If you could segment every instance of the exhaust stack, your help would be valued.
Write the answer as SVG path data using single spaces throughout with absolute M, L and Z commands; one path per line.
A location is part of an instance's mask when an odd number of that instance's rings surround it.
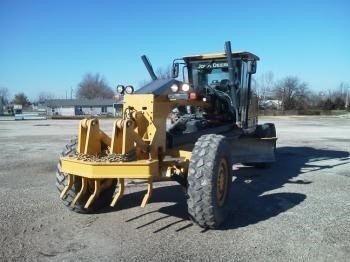
M 141 58 L 147 69 L 152 79 L 153 80 L 157 80 L 157 77 L 154 72 L 152 65 L 151 65 L 149 60 L 146 55 L 142 55 Z

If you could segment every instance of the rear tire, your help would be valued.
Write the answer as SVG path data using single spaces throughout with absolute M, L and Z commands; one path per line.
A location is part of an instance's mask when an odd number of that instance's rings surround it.
M 192 219 L 200 226 L 206 228 L 218 228 L 225 220 L 229 213 L 231 205 L 229 201 L 230 190 L 232 182 L 232 166 L 231 161 L 230 148 L 224 136 L 212 134 L 206 135 L 199 138 L 194 147 L 189 165 L 188 180 L 188 211 Z
M 72 203 L 74 199 L 80 190 L 81 186 L 81 177 L 75 176 L 74 179 L 74 183 L 72 187 L 65 195 L 62 199 L 63 204 L 73 211 L 79 213 L 90 213 L 95 212 L 100 209 L 107 206 L 110 203 L 118 180 L 114 179 L 113 180 L 110 187 L 103 191 L 97 199 L 92 203 L 88 209 L 84 208 L 85 203 L 90 195 L 89 192 L 84 196 L 83 195 L 81 201 L 73 205 Z M 61 172 L 61 162 L 59 161 L 57 166 L 56 175 L 56 186 L 60 195 L 67 183 L 68 178 L 66 173 Z M 76 138 L 70 141 L 65 147 L 59 156 L 62 157 L 76 154 L 77 142 Z

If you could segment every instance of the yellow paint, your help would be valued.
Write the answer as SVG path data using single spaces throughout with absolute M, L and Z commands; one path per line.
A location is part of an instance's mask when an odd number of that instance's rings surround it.
M 199 60 L 218 59 L 226 59 L 226 54 L 224 53 L 211 53 L 213 54 L 208 54 L 192 55 L 184 57 L 185 62 L 186 61 Z M 259 57 L 249 52 L 245 51 L 239 51 L 235 52 L 232 52 L 232 57 L 235 58 L 244 58 L 250 60 L 259 60 Z
M 80 121 L 79 129 L 78 144 L 78 152 L 81 153 L 93 155 L 101 153 L 101 143 L 103 143 L 107 145 L 111 145 L 111 140 L 109 136 L 105 134 L 102 130 L 99 129 L 99 123 L 98 119 L 84 119 Z
M 85 205 L 84 208 L 88 208 L 93 201 L 99 196 L 101 187 L 100 186 L 100 180 L 96 179 L 94 181 L 94 191 L 90 196 Z
M 84 196 L 87 191 L 88 187 L 87 189 L 88 180 L 86 178 L 82 177 L 81 180 L 81 188 L 79 192 L 76 196 L 72 202 L 72 205 L 74 205 L 79 202 L 80 199 Z
M 129 162 L 92 162 L 77 160 L 66 157 L 61 159 L 62 166 L 61 168 L 62 172 L 72 174 L 76 176 L 84 177 L 89 179 L 116 178 L 145 179 L 158 176 L 159 164 L 159 160 L 140 160 Z
M 69 176 L 68 184 L 64 189 L 61 195 L 62 198 L 72 186 L 74 177 L 82 180 L 82 185 L 78 193 L 72 203 L 74 204 L 80 201 L 86 194 L 90 195 L 84 207 L 88 208 L 105 188 L 102 180 L 110 182 L 114 179 L 118 179 L 118 191 L 112 201 L 110 206 L 114 206 L 122 197 L 124 193 L 124 179 L 146 179 L 148 184 L 147 192 L 143 198 L 141 205 L 143 207 L 147 204 L 152 194 L 153 186 L 153 181 L 169 180 L 171 178 L 165 176 L 167 170 L 186 173 L 190 159 L 192 148 L 187 148 L 167 150 L 166 145 L 166 119 L 172 109 L 179 103 L 175 101 L 169 101 L 166 97 L 162 96 L 157 97 L 152 94 L 134 94 L 132 95 L 125 95 L 124 100 L 123 113 L 124 111 L 123 119 L 116 119 L 113 124 L 113 132 L 111 137 L 105 134 L 99 127 L 99 123 L 98 119 L 85 119 L 80 121 L 79 128 L 78 145 L 77 152 L 89 155 L 100 155 L 103 148 L 109 148 L 110 153 L 120 154 L 124 154 L 128 153 L 132 150 L 136 150 L 136 160 L 128 162 L 93 162 L 78 160 L 73 157 L 65 157 L 61 158 L 61 171 Z M 174 162 L 162 161 L 165 156 L 184 158 L 180 164 Z
M 60 198 L 63 198 L 68 191 L 68 190 L 72 188 L 74 180 L 73 175 L 69 174 L 67 175 L 68 177 L 67 184 L 62 191 L 60 195 Z
M 147 189 L 147 193 L 145 194 L 141 204 L 141 207 L 145 207 L 152 195 L 153 185 L 152 181 L 150 178 L 147 183 L 148 184 Z
M 119 180 L 118 178 L 118 191 L 114 197 L 110 205 L 112 207 L 114 207 L 117 202 L 121 199 L 124 193 L 125 184 L 124 182 L 124 178 L 120 178 Z

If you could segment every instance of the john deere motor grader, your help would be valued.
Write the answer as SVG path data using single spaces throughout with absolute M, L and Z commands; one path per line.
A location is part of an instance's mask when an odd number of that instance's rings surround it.
M 57 186 L 64 204 L 76 212 L 87 213 L 109 204 L 113 208 L 123 195 L 125 186 L 125 179 L 144 180 L 147 189 L 140 206 L 145 207 L 152 194 L 153 182 L 158 181 L 174 180 L 180 183 L 187 193 L 188 212 L 191 219 L 202 227 L 217 228 L 224 220 L 235 201 L 230 201 L 232 178 L 232 166 L 236 163 L 243 163 L 249 165 L 267 165 L 275 161 L 276 132 L 273 124 L 257 125 L 257 98 L 252 95 L 251 86 L 252 74 L 256 73 L 256 64 L 260 57 L 248 52 L 232 52 L 230 42 L 225 42 L 225 53 L 186 56 L 182 59 L 174 59 L 172 73 L 173 77 L 169 79 L 158 79 L 146 56 L 141 56 L 153 81 L 134 92 L 131 86 L 118 86 L 117 90 L 123 95 L 123 113 L 122 118 L 114 120 L 111 137 L 99 128 L 99 120 L 95 118 L 80 120 L 78 137 L 67 145 L 60 158 L 57 173 Z

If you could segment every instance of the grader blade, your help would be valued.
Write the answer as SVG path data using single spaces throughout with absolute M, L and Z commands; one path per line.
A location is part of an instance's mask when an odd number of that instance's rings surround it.
M 265 138 L 251 138 L 247 137 L 249 138 L 245 138 L 237 139 L 232 141 L 232 148 L 231 153 L 233 163 L 271 163 L 275 161 L 275 150 L 277 137 Z

